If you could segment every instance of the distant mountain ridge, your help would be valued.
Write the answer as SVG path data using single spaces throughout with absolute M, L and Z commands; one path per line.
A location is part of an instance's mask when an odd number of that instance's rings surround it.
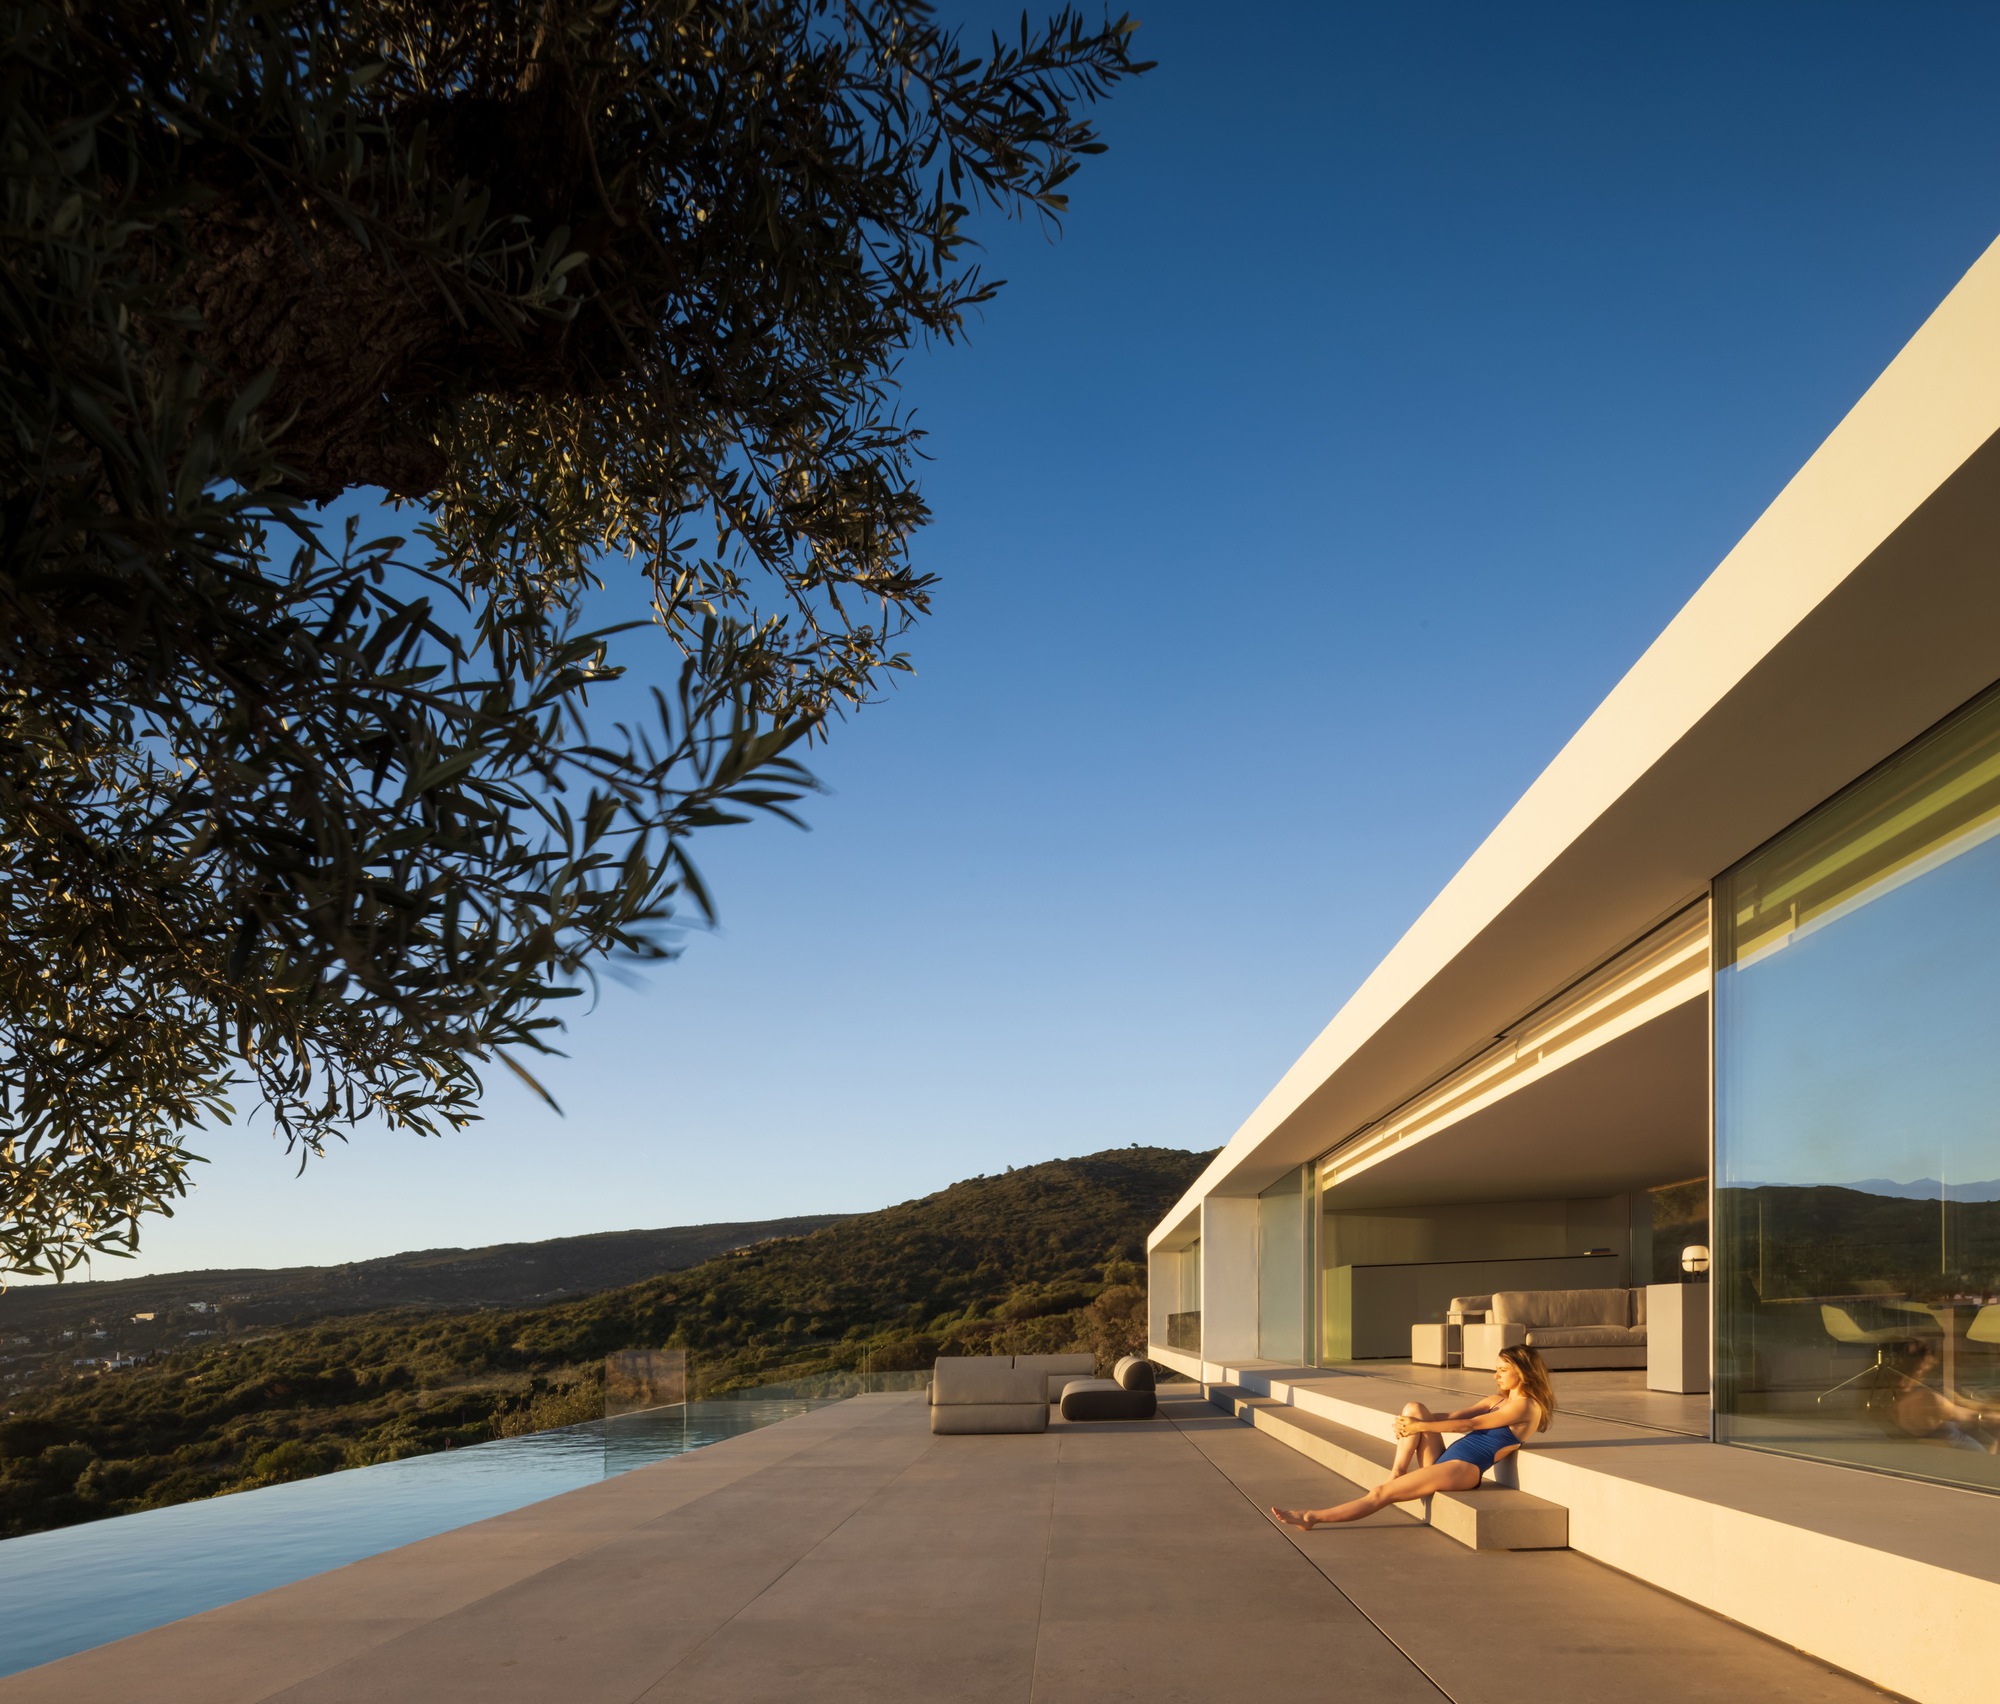
M 1922 1178 L 1904 1182 L 1882 1178 L 1803 1184 L 1779 1184 L 1764 1180 L 1733 1183 L 1724 1187 L 1744 1189 L 1789 1188 L 1836 1188 L 1900 1199 L 1936 1201 L 1941 1198 L 1953 1201 L 1979 1203 L 2000 1201 L 2000 1179 L 1945 1185 L 1935 1178 Z
M 93 1323 L 122 1328 L 137 1311 L 184 1315 L 193 1307 L 238 1327 L 290 1325 L 330 1316 L 401 1307 L 475 1308 L 510 1307 L 579 1297 L 691 1266 L 771 1238 L 801 1235 L 842 1222 L 851 1215 L 832 1214 L 608 1232 L 476 1248 L 433 1248 L 329 1266 L 205 1270 L 15 1288 L 0 1293 L 0 1338 L 82 1328 Z
M 1980 1202 L 2000 1201 L 2000 1179 L 1947 1185 L 1934 1178 L 1923 1178 L 1904 1183 L 1888 1179 L 1872 1178 L 1838 1186 L 1874 1194 L 1924 1200 L 1948 1199 L 1955 1201 Z

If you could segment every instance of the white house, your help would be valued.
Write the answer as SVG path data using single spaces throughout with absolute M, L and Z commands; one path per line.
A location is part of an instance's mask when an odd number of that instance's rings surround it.
M 1908 1696 L 1958 1700 L 2000 1665 L 2000 1104 L 2000 244 L 1986 253 L 1230 1140 L 1150 1238 L 1153 1357 L 1282 1410 L 1379 1436 L 1411 1388 L 1467 1389 L 1477 1369 L 1443 1365 L 1450 1301 L 1589 1290 L 1632 1295 L 1631 1313 L 1555 1376 L 1562 1422 L 1518 1460 L 1519 1489 L 1567 1508 L 1569 1544 Z M 1683 1269 L 1683 1250 L 1713 1251 L 1709 1281 Z

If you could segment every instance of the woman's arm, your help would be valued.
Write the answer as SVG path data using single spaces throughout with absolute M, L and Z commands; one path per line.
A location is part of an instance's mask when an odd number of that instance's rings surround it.
M 1406 1416 L 1398 1419 L 1396 1435 L 1400 1438 L 1427 1431 L 1440 1433 L 1465 1432 L 1515 1426 L 1526 1415 L 1527 1399 L 1521 1392 L 1517 1392 L 1505 1398 L 1489 1397 L 1467 1409 L 1429 1421 L 1420 1421 Z
M 1524 1392 L 1517 1390 L 1504 1399 L 1490 1399 L 1486 1412 L 1455 1429 L 1470 1431 L 1506 1428 L 1511 1429 L 1528 1416 L 1529 1402 Z

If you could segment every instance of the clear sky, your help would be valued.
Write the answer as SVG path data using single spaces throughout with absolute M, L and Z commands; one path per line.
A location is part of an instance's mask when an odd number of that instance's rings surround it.
M 141 1264 L 99 1262 L 98 1273 L 350 1259 L 402 1249 L 883 1205 L 976 1173 L 1138 1141 L 1207 1148 L 1230 1133 L 2000 229 L 2000 12 L 1989 5 L 1209 5 L 1147 3 L 1142 44 L 1160 68 L 1111 104 L 1107 156 L 1085 167 L 1064 239 L 989 225 L 990 266 L 1013 282 L 962 349 L 913 356 L 907 393 L 933 434 L 922 563 L 946 578 L 910 683 L 837 734 L 807 835 L 774 826 L 726 831 L 701 850 L 725 927 L 573 1026 L 569 1059 L 546 1070 L 566 1118 L 496 1082 L 482 1130 L 434 1142 L 370 1132 L 303 1176 L 255 1129 L 204 1137 L 203 1185 L 174 1221 L 150 1227 Z

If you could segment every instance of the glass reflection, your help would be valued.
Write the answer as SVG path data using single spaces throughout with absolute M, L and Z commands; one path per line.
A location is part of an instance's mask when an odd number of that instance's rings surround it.
M 2000 1007 L 2000 697 L 1989 694 L 1745 862 L 1717 884 L 1716 1072 L 1718 1351 L 1718 1434 L 1729 1441 L 1996 1491 L 2000 1484 L 2000 1048 L 1993 1044 Z

